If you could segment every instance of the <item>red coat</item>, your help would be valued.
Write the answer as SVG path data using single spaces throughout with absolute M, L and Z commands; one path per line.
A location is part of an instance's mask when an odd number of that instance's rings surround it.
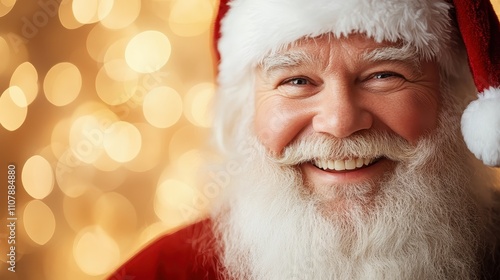
M 106 279 L 111 280 L 177 280 L 216 279 L 222 279 L 217 275 L 218 267 L 218 261 L 215 256 L 212 244 L 213 237 L 211 229 L 211 224 L 209 220 L 205 220 L 194 224 L 174 233 L 162 237 L 150 244 L 125 263 Z

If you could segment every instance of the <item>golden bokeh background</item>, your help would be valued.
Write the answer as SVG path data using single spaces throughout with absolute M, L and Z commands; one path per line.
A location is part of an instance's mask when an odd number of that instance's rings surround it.
M 0 208 L 0 279 L 48 279 L 52 280 L 83 279 L 102 279 L 149 241 L 160 234 L 191 222 L 206 214 L 208 203 L 196 180 L 211 122 L 208 110 L 214 94 L 214 64 L 211 27 L 218 0 L 39 0 L 0 0 L 0 126 L 1 160 L 0 177 L 2 181 Z M 13 216 L 8 213 L 8 165 L 15 165 L 16 176 L 15 211 Z M 8 218 L 16 218 L 15 241 L 16 273 L 9 271 L 10 234 Z
M 215 90 L 211 27 L 218 0 L 0 0 L 0 177 L 2 181 L 0 207 L 0 279 L 35 280 L 102 279 L 145 244 L 157 236 L 191 222 L 206 214 L 210 194 L 204 193 L 197 181 L 198 169 L 204 158 L 206 141 L 211 124 L 209 109 Z M 16 182 L 14 213 L 10 215 L 8 209 L 8 166 L 15 166 Z M 7 225 L 15 220 L 16 272 L 9 271 L 9 239 L 12 235 Z M 491 0 L 496 9 L 500 12 L 500 0 Z

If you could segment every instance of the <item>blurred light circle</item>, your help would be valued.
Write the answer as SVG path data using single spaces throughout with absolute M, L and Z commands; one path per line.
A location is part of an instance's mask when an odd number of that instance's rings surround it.
M 92 164 L 95 168 L 100 169 L 98 170 L 109 172 L 114 171 L 121 167 L 121 163 L 114 161 L 116 160 L 111 159 L 107 153 L 103 153 L 99 155 L 99 156 Z M 109 185 L 105 188 L 109 188 L 113 185 Z M 117 181 L 113 183 L 117 183 L 119 181 Z
M 147 121 L 152 125 L 158 128 L 164 128 L 172 126 L 178 121 L 182 114 L 182 100 L 179 94 L 172 88 L 165 86 L 161 86 L 153 89 L 145 96 L 143 103 L 143 113 Z
M 25 206 L 23 214 L 23 222 L 25 230 L 28 236 L 36 243 L 40 245 L 46 244 L 52 237 L 55 231 L 56 222 L 52 211 L 46 204 L 39 200 L 32 200 Z
M 121 40 L 123 35 L 122 32 L 117 32 L 109 29 L 101 25 L 95 24 L 87 35 L 86 42 L 86 49 L 88 53 L 95 61 L 100 62 L 104 62 L 104 55 L 108 52 L 110 47 L 115 44 L 117 40 Z M 121 58 L 117 57 L 115 58 Z
M 210 127 L 211 125 L 212 118 L 210 114 L 212 102 L 215 95 L 215 85 L 211 83 L 202 83 L 194 86 L 187 92 L 184 98 L 185 102 L 184 107 L 184 113 L 186 117 L 189 121 L 195 125 L 202 127 Z
M 46 98 L 53 104 L 57 106 L 64 106 L 74 101 L 80 92 L 82 85 L 82 77 L 80 71 L 74 64 L 67 62 L 63 62 L 53 66 L 48 72 L 44 80 L 43 87 Z
M 127 122 L 119 121 L 114 123 L 105 131 L 104 140 L 104 148 L 107 154 L 114 160 L 118 162 L 127 162 L 135 158 L 138 154 L 141 148 L 142 142 L 141 134 L 137 128 L 133 125 Z
M 79 160 L 85 163 L 91 164 L 103 153 L 104 133 L 105 128 L 101 127 L 100 121 L 95 115 L 86 115 L 76 119 L 71 126 L 69 138 L 69 145 L 74 156 Z
M 170 28 L 176 35 L 188 37 L 193 36 L 197 36 L 208 30 L 213 19 L 214 7 L 213 3 L 208 0 L 175 0 L 172 8 L 170 12 L 169 23 Z
M 104 65 L 103 65 L 107 75 L 112 79 L 116 81 L 124 81 L 135 80 L 137 79 L 139 75 L 135 71 L 130 68 L 124 59 L 115 59 L 105 62 Z
M 10 131 L 16 130 L 21 127 L 25 120 L 27 115 L 27 101 L 22 89 L 16 86 L 7 88 L 4 92 L 0 97 L 0 124 L 6 129 Z
M 110 12 L 112 8 L 114 1 L 112 0 L 73 0 L 72 5 L 72 9 L 75 19 L 79 22 L 83 24 L 87 24 L 94 23 L 107 16 Z
M 37 96 L 38 92 L 38 74 L 36 68 L 29 62 L 25 62 L 18 66 L 12 75 L 10 81 L 10 86 L 17 86 L 22 89 L 26 98 L 27 105 L 31 104 Z
M 193 198 L 195 195 L 194 189 L 187 184 L 181 181 L 173 179 L 167 179 L 159 183 L 157 189 L 154 204 L 154 211 L 159 218 L 170 227 L 178 226 L 189 222 L 196 214 L 199 218 L 199 213 L 192 213 L 193 207 Z
M 92 210 L 96 201 L 104 194 L 101 190 L 93 186 L 87 186 L 86 190 L 81 196 L 77 197 L 64 196 L 62 200 L 62 209 L 66 223 L 70 227 L 72 231 L 77 232 L 81 231 L 84 228 L 94 224 L 94 218 L 92 214 Z
M 43 157 L 39 155 L 36 155 L 29 158 L 24 165 L 22 171 L 22 177 L 21 177 L 24 188 L 29 195 L 36 199 L 42 199 L 49 195 L 53 189 L 54 183 L 54 176 L 52 168 L 49 162 Z
M 0 2 L 0 18 L 8 13 L 9 13 L 16 3 L 16 0 L 3 0 L 1 1 Z
M 86 228 L 85 228 L 79 232 L 75 239 L 73 249 L 73 256 L 78 266 L 81 270 L 89 275 L 96 276 L 104 274 L 108 272 L 117 266 L 120 260 L 120 251 L 116 242 L 99 226 L 91 226 Z
M 114 2 L 109 12 L 106 16 L 100 16 L 100 23 L 107 28 L 112 29 L 120 29 L 125 28 L 131 25 L 137 18 L 141 10 L 141 0 L 128 0 L 126 1 L 114 1 Z
M 9 59 L 11 55 L 10 52 L 10 48 L 8 43 L 4 37 L 0 36 L 0 55 L 3 59 L 0 60 L 0 73 L 4 71 L 8 66 L 10 61 Z
M 125 52 L 127 45 L 130 40 L 130 36 L 126 36 L 113 40 L 110 45 L 100 49 L 105 51 L 101 61 L 106 64 L 109 62 L 116 60 L 120 60 L 120 62 L 126 64 L 125 57 Z M 138 32 L 130 30 L 133 28 L 128 28 L 127 31 L 133 32 L 134 35 Z M 126 68 L 130 71 L 136 72 L 131 69 L 127 64 Z M 109 69 L 106 70 L 110 73 Z M 100 28 L 105 28 L 104 26 Z M 118 78 L 116 77 L 112 76 L 114 78 Z M 111 65 L 113 64 L 108 64 Z
M 141 134 L 142 138 L 142 142 L 148 144 L 141 145 L 141 149 L 137 157 L 136 157 L 131 161 L 126 163 L 125 167 L 129 170 L 137 172 L 142 172 L 147 171 L 153 168 L 161 162 L 162 156 L 161 152 L 164 141 L 165 136 L 160 133 L 156 128 L 146 123 L 136 123 L 135 125 L 139 130 Z
M 95 86 L 98 95 L 102 101 L 109 105 L 118 105 L 127 102 L 134 94 L 138 85 L 138 75 L 134 72 L 129 70 L 129 68 L 123 60 L 114 60 L 105 64 L 99 71 L 95 80 Z
M 28 102 L 25 95 L 23 89 L 17 86 L 12 86 L 8 88 L 7 92 L 10 97 L 10 98 L 14 103 L 15 105 L 19 107 L 24 108 L 28 106 Z
M 59 5 L 58 14 L 59 20 L 63 26 L 67 29 L 75 29 L 80 27 L 84 24 L 78 21 L 77 21 L 73 13 L 72 2 L 72 0 L 62 0 Z
M 128 44 L 125 51 L 125 58 L 128 65 L 134 70 L 140 73 L 151 73 L 158 70 L 166 64 L 170 56 L 171 50 L 171 45 L 166 35 L 158 31 L 152 30 L 145 31 L 138 34 L 131 39 Z
M 111 12 L 115 2 L 115 0 L 100 0 L 99 3 L 99 5 L 97 11 L 97 15 L 99 20 L 101 20 L 107 17 L 110 13 Z
M 193 149 L 184 153 L 175 161 L 176 173 L 179 177 L 187 181 L 191 180 L 194 185 L 196 182 L 195 180 L 200 172 L 200 168 L 203 162 L 203 155 L 201 151 L 197 149 Z
M 80 172 L 77 172 L 81 169 L 79 167 L 83 164 L 79 159 L 74 156 L 70 149 L 67 149 L 62 155 L 59 159 L 56 168 L 55 172 L 57 184 L 63 193 L 68 197 L 78 197 L 82 195 L 88 189 L 86 182 L 82 182 Z
M 113 192 L 103 194 L 95 203 L 93 214 L 95 223 L 100 226 L 112 235 L 118 235 L 133 232 L 136 226 L 137 218 L 136 210 L 130 201 L 123 195 Z

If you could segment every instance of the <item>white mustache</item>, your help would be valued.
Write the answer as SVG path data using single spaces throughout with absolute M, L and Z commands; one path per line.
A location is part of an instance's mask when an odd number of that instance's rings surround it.
M 376 131 L 368 131 L 362 133 L 356 134 L 349 137 L 340 139 L 321 134 L 317 134 L 305 137 L 293 142 L 284 149 L 281 155 L 269 155 L 269 158 L 275 163 L 286 166 L 299 164 L 317 159 L 339 159 L 372 158 L 386 157 L 394 161 L 406 162 L 415 155 L 417 148 L 401 137 L 392 133 Z

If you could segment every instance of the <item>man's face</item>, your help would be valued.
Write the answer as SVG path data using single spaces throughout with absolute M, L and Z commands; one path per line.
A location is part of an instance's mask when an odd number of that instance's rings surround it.
M 288 49 L 265 58 L 257 70 L 256 81 L 256 107 L 254 125 L 255 134 L 261 143 L 273 154 L 280 155 L 286 147 L 309 137 L 319 135 L 339 139 L 345 139 L 371 132 L 380 132 L 398 136 L 411 144 L 415 144 L 419 138 L 434 130 L 437 125 L 440 96 L 439 92 L 440 84 L 438 63 L 418 60 L 414 50 L 394 43 L 377 43 L 361 35 L 352 35 L 347 38 L 340 39 L 324 36 L 319 38 L 302 40 Z M 321 196 L 329 197 L 333 185 L 344 185 L 359 184 L 370 181 L 375 182 L 388 172 L 395 168 L 395 162 L 388 158 L 375 155 L 367 155 L 363 157 L 346 155 L 342 157 L 317 158 L 298 165 L 306 184 L 315 193 Z M 376 189 L 367 192 L 374 194 Z

